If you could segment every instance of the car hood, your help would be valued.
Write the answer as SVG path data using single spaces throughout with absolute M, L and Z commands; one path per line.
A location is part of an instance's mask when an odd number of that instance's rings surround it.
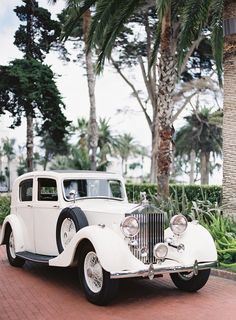
M 106 213 L 110 213 L 115 214 L 113 213 L 122 214 L 128 213 L 131 211 L 135 208 L 139 206 L 139 204 L 129 203 L 125 201 L 121 201 L 112 199 L 94 199 L 88 198 L 90 199 L 81 199 L 76 201 L 76 206 L 80 207 L 83 211 L 92 211 Z

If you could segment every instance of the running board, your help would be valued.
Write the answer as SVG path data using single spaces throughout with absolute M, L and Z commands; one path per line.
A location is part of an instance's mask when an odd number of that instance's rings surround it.
M 16 256 L 23 259 L 34 262 L 46 264 L 48 265 L 50 259 L 52 259 L 56 257 L 57 256 L 52 256 L 37 254 L 26 251 L 22 251 L 24 252 L 20 252 L 16 253 Z

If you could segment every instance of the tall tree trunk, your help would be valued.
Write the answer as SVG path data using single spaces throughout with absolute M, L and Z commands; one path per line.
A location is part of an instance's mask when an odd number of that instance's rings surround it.
M 236 97 L 235 93 L 236 83 L 236 31 L 234 27 L 230 30 L 225 30 L 224 55 L 224 106 L 223 129 L 223 153 L 224 157 L 223 166 L 223 202 L 225 209 L 225 213 L 230 214 L 236 214 L 236 139 Z M 224 16 L 224 25 L 227 22 L 236 22 L 236 1 L 225 1 Z
M 29 172 L 33 171 L 33 148 L 34 144 L 33 139 L 33 118 L 32 116 L 33 110 L 31 110 L 32 106 L 30 104 L 27 111 L 26 109 L 27 127 L 26 139 L 27 159 L 26 158 L 27 166 L 27 171 Z M 33 57 L 33 51 L 32 47 L 33 43 L 33 32 L 32 28 L 33 28 L 32 22 L 33 24 L 34 5 L 34 1 L 30 0 L 27 0 L 27 7 L 28 11 L 27 16 L 27 27 L 26 25 L 27 32 L 27 36 L 26 55 L 26 59 L 32 59 Z
M 152 138 L 151 164 L 150 177 L 150 182 L 153 183 L 157 183 L 157 165 L 158 147 L 158 126 L 156 117 L 155 116 L 155 121 L 153 121 L 152 126 L 152 132 L 151 130 Z M 156 127 L 157 125 L 157 129 Z
M 7 159 L 8 174 L 8 190 L 10 193 L 11 189 L 11 169 L 10 165 L 11 161 L 9 156 Z
M 210 154 L 208 152 L 202 151 L 201 152 L 200 159 L 200 163 L 201 181 L 201 185 L 208 185 L 209 183 L 209 162 Z
M 96 118 L 96 114 L 95 91 L 95 75 L 93 62 L 92 57 L 92 52 L 87 50 L 88 46 L 88 36 L 91 23 L 91 13 L 89 10 L 84 13 L 83 18 L 83 29 L 85 46 L 86 54 L 86 61 L 87 79 L 89 94 L 90 107 L 89 128 L 89 144 L 91 151 L 91 170 L 96 170 L 96 163 L 97 165 L 96 156 L 98 144 L 98 127 Z
M 195 150 L 191 150 L 190 155 L 190 171 L 189 178 L 190 178 L 189 182 L 190 184 L 194 184 L 194 180 L 195 166 L 196 158 L 196 154 Z
M 29 172 L 33 171 L 33 117 L 29 115 L 27 117 L 27 137 L 26 141 L 27 155 L 27 171 Z
M 168 197 L 169 193 L 169 180 L 171 161 L 171 148 L 172 136 L 174 132 L 172 124 L 172 118 L 173 108 L 172 95 L 175 87 L 176 79 L 176 61 L 175 54 L 171 48 L 171 10 L 169 6 L 167 10 L 162 22 L 161 47 L 161 56 L 160 56 L 158 69 L 159 81 L 157 98 L 158 112 L 155 128 L 155 130 L 159 130 L 158 156 L 157 159 L 157 175 L 158 191 L 163 197 Z

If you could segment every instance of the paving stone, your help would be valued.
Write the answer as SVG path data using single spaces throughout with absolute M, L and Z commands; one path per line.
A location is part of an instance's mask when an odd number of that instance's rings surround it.
M 111 305 L 104 307 L 98 307 L 87 302 L 78 283 L 77 272 L 76 268 L 53 268 L 27 262 L 23 268 L 17 268 L 11 267 L 8 263 L 5 252 L 5 246 L 0 246 L 0 320 L 6 320 L 10 319 L 19 320 L 88 320 L 92 319 L 101 320 L 185 320 L 226 320 L 236 320 L 236 282 L 232 280 L 211 276 L 207 284 L 203 289 L 196 293 L 188 293 L 182 292 L 175 288 L 168 275 L 166 275 L 162 278 L 157 278 L 152 281 L 144 279 L 140 280 L 134 279 L 132 280 L 128 279 L 121 282 L 120 289 L 117 297 Z

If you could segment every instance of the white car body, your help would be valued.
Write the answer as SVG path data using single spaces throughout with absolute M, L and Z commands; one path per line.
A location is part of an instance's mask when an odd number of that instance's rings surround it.
M 156 275 L 166 273 L 192 272 L 197 275 L 198 270 L 211 268 L 216 264 L 217 256 L 215 245 L 211 236 L 207 230 L 195 222 L 189 222 L 186 230 L 180 235 L 175 235 L 170 228 L 165 229 L 163 242 L 168 250 L 167 254 L 164 259 L 156 259 L 150 251 L 146 253 L 152 257 L 148 263 L 144 261 L 146 256 L 140 258 L 140 252 L 143 240 L 141 235 L 131 238 L 125 237 L 121 229 L 121 222 L 128 216 L 139 210 L 139 218 L 143 208 L 148 206 L 145 200 L 142 204 L 134 204 L 128 203 L 124 181 L 120 175 L 101 172 L 78 171 L 72 172 L 42 171 L 44 172 L 33 172 L 22 175 L 14 182 L 11 198 L 11 213 L 4 221 L 0 238 L 0 244 L 6 244 L 7 229 L 11 228 L 14 239 L 14 251 L 16 256 L 24 259 L 46 263 L 50 266 L 66 267 L 76 265 L 78 257 L 77 251 L 81 243 L 85 240 L 90 242 L 94 248 L 102 268 L 109 273 L 111 279 L 127 278 L 140 276 L 152 278 Z M 65 195 L 64 180 L 91 179 L 113 181 L 118 181 L 120 186 L 123 190 L 122 199 L 115 199 L 107 197 L 86 197 L 68 201 Z M 56 232 L 58 220 L 61 213 L 64 208 L 72 209 L 80 208 L 87 219 L 88 224 L 77 231 L 71 240 L 62 251 L 58 249 L 58 244 Z M 57 196 L 52 200 L 39 200 L 39 184 L 46 179 L 55 181 Z M 33 182 L 29 202 L 26 197 L 23 202 L 19 190 L 26 180 Z M 145 227 L 147 223 L 157 224 L 164 229 L 163 221 L 146 222 Z M 134 245 L 132 239 L 139 243 Z M 145 234 L 145 237 L 151 236 Z M 153 250 L 152 246 L 149 251 Z

